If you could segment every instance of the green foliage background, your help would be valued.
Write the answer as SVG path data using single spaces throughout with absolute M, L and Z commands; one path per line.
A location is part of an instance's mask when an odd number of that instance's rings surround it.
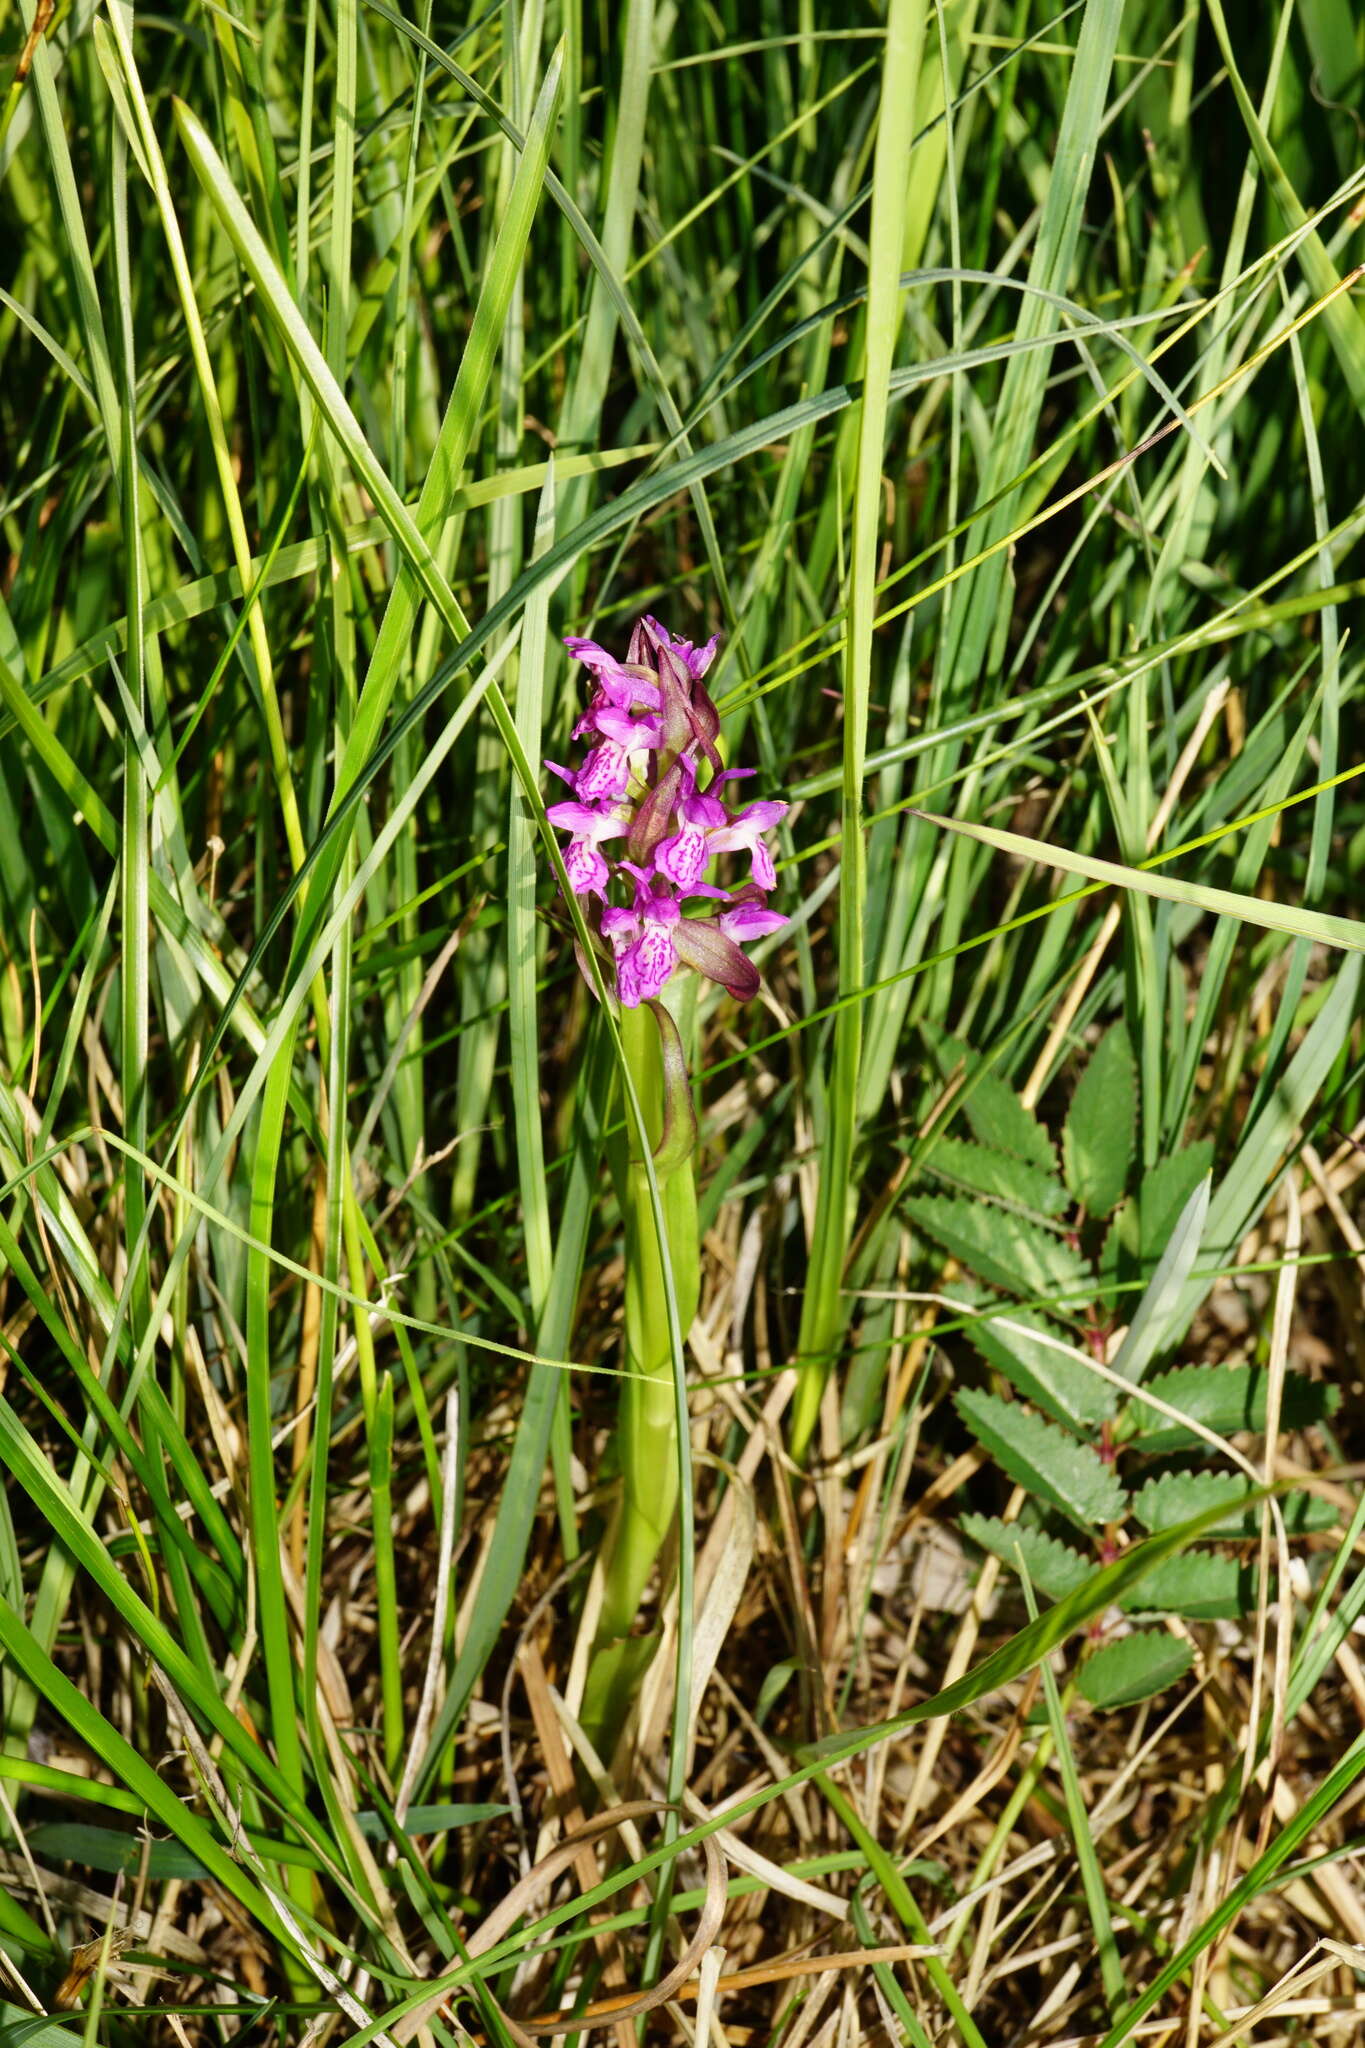
M 0 1449 L 12 1482 L 0 1518 L 3 1747 L 13 1826 L 38 1826 L 43 1729 L 70 1729 L 113 1777 L 81 1796 L 168 1833 L 256 1928 L 286 2040 L 360 1958 L 359 2025 L 460 1959 L 460 1914 L 506 1877 L 488 1846 L 503 1788 L 453 1778 L 472 1700 L 496 1696 L 533 1598 L 597 1542 L 610 1493 L 620 1227 L 600 1153 L 618 1109 L 614 1043 L 578 974 L 543 815 L 542 757 L 564 758 L 581 690 L 564 631 L 622 648 L 639 610 L 723 645 L 713 678 L 730 752 L 792 801 L 779 852 L 789 930 L 760 949 L 769 995 L 744 1014 L 709 986 L 696 1005 L 708 1347 L 674 1348 L 678 1374 L 735 1388 L 680 1451 L 683 1496 L 708 1523 L 724 1494 L 700 1450 L 733 1458 L 787 1367 L 786 1442 L 800 1461 L 870 1456 L 876 1528 L 890 1530 L 915 1458 L 925 1479 L 983 1433 L 1062 1427 L 1011 1345 L 966 1340 L 981 1307 L 1051 1317 L 1099 1401 L 1071 1420 L 1107 1485 L 1111 1403 L 1083 1366 L 1145 1301 L 1141 1370 L 1209 1364 L 1207 1302 L 1243 1254 L 1265 1272 L 1238 1367 L 1268 1368 L 1275 1273 L 1305 1196 L 1303 1309 L 1345 1362 L 1341 1235 L 1313 1192 L 1320 1158 L 1348 1197 L 1360 1103 L 1358 689 L 1365 337 L 1357 291 L 1363 26 L 1346 0 L 1225 14 L 1220 0 L 897 0 L 860 10 L 557 0 L 471 11 L 344 0 L 143 8 L 23 3 L 5 16 L 0 139 Z M 816 1678 L 799 1632 L 741 1657 L 751 1707 L 783 1647 L 807 1668 L 791 1742 L 892 1711 L 858 1662 L 872 1576 Z M 990 1667 L 924 1711 L 963 1708 L 1114 1604 L 1098 1493 L 1100 1549 L 1073 1591 L 1039 1520 L 1031 1572 L 1053 1607 Z M 1144 1927 L 1111 1924 L 1097 1858 L 1070 1803 L 1111 2048 L 1197 1952 L 1159 1972 Z M 1315 1618 L 1293 1612 L 1293 1712 L 1354 1618 L 1351 1529 L 1319 1544 Z M 0 1939 L 42 1979 L 61 1943 L 28 1906 L 0 1891 Z M 991 1467 L 957 1501 L 981 1547 L 1014 1564 Z M 979 2041 L 948 1960 L 927 1972 L 924 2006 Z M 1226 1612 L 1265 1611 L 1269 1584 L 1243 1544 Z M 790 1482 L 809 1555 L 829 1539 L 829 1496 Z M 1268 1425 L 1251 1405 L 1205 1415 L 1215 1439 Z M 1281 1421 L 1344 1432 L 1324 1391 Z M 581 1580 L 546 1624 L 567 1664 Z M 739 1244 L 756 1246 L 756 1296 L 731 1294 Z M 1137 1699 L 1131 1649 L 1097 1704 Z M 1255 1899 L 1310 1821 L 1253 1865 Z M 323 1623 L 341 1587 L 356 1630 L 340 1648 Z M 865 1852 L 910 1936 L 904 1880 Z M 1033 1771 L 1066 1750 L 1061 1695 Z M 381 1865 L 352 1815 L 401 1846 Z M 101 1869 L 74 1835 L 47 1853 Z

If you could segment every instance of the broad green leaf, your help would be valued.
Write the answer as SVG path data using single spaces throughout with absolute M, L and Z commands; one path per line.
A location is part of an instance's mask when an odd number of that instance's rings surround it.
M 1256 1602 L 1256 1567 L 1226 1554 L 1199 1550 L 1187 1552 L 1156 1566 L 1140 1585 L 1119 1602 L 1125 1612 L 1137 1614 L 1175 1614 L 1197 1620 L 1237 1618 L 1253 1610 Z
M 1113 1709 L 1138 1703 L 1174 1684 L 1188 1672 L 1193 1661 L 1192 1645 L 1164 1632 L 1138 1631 L 1101 1649 L 1081 1666 L 1078 1682 L 1081 1693 L 1097 1708 Z
M 1089 1530 L 1122 1518 L 1127 1498 L 1112 1468 L 1095 1452 L 1020 1405 L 977 1390 L 963 1389 L 955 1396 L 956 1407 L 971 1431 L 1011 1478 L 1038 1499 L 1052 1505 Z
M 1112 1384 L 1061 1345 L 1068 1343 L 1065 1333 L 1035 1310 L 1012 1307 L 1002 1315 L 985 1314 L 965 1324 L 964 1333 L 971 1345 L 1021 1393 L 1061 1424 L 1083 1432 L 1114 1414 L 1118 1400 Z
M 1107 1216 L 1122 1199 L 1134 1161 L 1137 1096 L 1136 1067 L 1125 1026 L 1119 1021 L 1100 1040 L 1079 1081 L 1063 1131 L 1063 1160 L 1068 1184 L 1074 1196 L 1094 1215 Z
M 975 1514 L 965 1514 L 958 1519 L 961 1530 L 976 1544 L 1017 1571 L 1020 1551 L 1030 1582 L 1054 1601 L 1074 1592 L 1097 1569 L 1095 1562 L 1041 1530 Z
M 1068 1206 L 1067 1190 L 1055 1176 L 1022 1159 L 968 1141 L 946 1137 L 935 1142 L 924 1160 L 928 1171 L 962 1191 L 1044 1216 L 1059 1216 Z
M 915 1223 L 982 1279 L 1023 1297 L 1084 1293 L 1091 1276 L 1085 1260 L 1056 1235 L 1010 1211 L 951 1197 L 918 1196 L 907 1199 L 905 1209 Z
M 1182 1367 L 1159 1375 L 1148 1383 L 1148 1392 L 1222 1436 L 1241 1430 L 1264 1430 L 1269 1373 L 1264 1367 L 1212 1365 Z M 1300 1374 L 1288 1374 L 1282 1389 L 1281 1428 L 1303 1428 L 1333 1413 L 1340 1403 L 1340 1389 L 1325 1382 L 1315 1382 Z M 1154 1454 L 1187 1447 L 1200 1439 L 1140 1399 L 1133 1403 L 1125 1420 L 1141 1450 Z
M 1221 1536 L 1256 1536 L 1260 1525 L 1260 1511 L 1253 1501 L 1255 1490 L 1241 1473 L 1206 1472 L 1171 1472 L 1149 1480 L 1133 1497 L 1132 1510 L 1139 1523 L 1153 1533 L 1177 1526 L 1194 1515 L 1201 1515 L 1223 1504 L 1228 1511 L 1211 1532 Z M 1287 1531 L 1297 1534 L 1336 1527 L 1338 1516 L 1331 1504 L 1306 1493 L 1295 1493 L 1283 1499 L 1281 1505 Z
M 1056 1170 L 1055 1154 L 1045 1129 L 990 1066 L 964 1043 L 926 1022 L 923 1028 L 941 1077 L 947 1082 L 959 1069 L 966 1071 L 961 1093 L 962 1111 L 977 1141 L 991 1149 L 1010 1153 L 1050 1174 Z

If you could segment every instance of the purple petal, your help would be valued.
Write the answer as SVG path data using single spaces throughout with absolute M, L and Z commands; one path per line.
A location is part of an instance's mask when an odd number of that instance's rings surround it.
M 578 787 L 578 777 L 577 772 L 564 767 L 547 759 L 543 765 L 555 774 L 576 792 Z
M 613 799 L 624 795 L 629 786 L 630 770 L 628 755 L 615 739 L 603 739 L 586 757 L 577 782 L 578 793 L 585 799 Z
M 580 802 L 568 800 L 547 807 L 547 818 L 557 828 L 577 833 L 589 827 L 599 814 L 591 807 Z
M 706 833 L 697 824 L 686 823 L 679 832 L 662 842 L 655 852 L 655 870 L 664 874 L 677 888 L 685 893 L 693 889 L 705 871 L 708 861 Z
M 719 634 L 714 635 L 703 648 L 697 649 L 691 640 L 675 639 L 652 615 L 646 615 L 641 624 L 654 639 L 657 646 L 665 649 L 683 662 L 692 678 L 699 680 L 710 666 L 718 646 Z
M 575 895 L 596 894 L 603 897 L 610 877 L 607 863 L 596 847 L 587 840 L 574 839 L 564 853 L 565 870 Z
M 683 798 L 678 807 L 682 816 L 689 824 L 702 827 L 709 831 L 724 829 L 728 823 L 728 815 L 722 802 L 709 791 Z
M 611 708 L 605 708 L 593 714 L 597 731 L 628 750 L 657 749 L 663 740 L 660 720 L 653 717 L 633 717 L 628 711 Z
M 674 935 L 660 923 L 647 922 L 641 937 L 622 959 L 620 973 L 623 980 L 628 970 L 639 991 L 636 1001 L 649 1001 L 658 995 L 670 977 L 677 963 Z
M 628 814 L 621 805 L 604 808 L 566 800 L 547 808 L 547 816 L 550 822 L 559 829 L 571 831 L 576 836 L 595 842 L 623 835 L 628 828 Z
M 690 650 L 687 658 L 689 667 L 695 679 L 699 680 L 704 676 L 714 660 L 720 637 L 717 632 L 702 648 Z
M 627 945 L 634 942 L 640 931 L 640 919 L 637 911 L 610 905 L 601 912 L 600 930 L 618 953 Z
M 751 942 L 786 926 L 790 920 L 756 902 L 743 902 L 721 913 L 718 922 L 722 931 L 739 943 Z
M 622 666 L 617 658 L 598 644 L 580 636 L 565 636 L 564 644 L 571 657 L 585 664 L 593 675 L 604 680 L 608 677 L 617 678 Z
M 751 846 L 751 876 L 760 888 L 769 892 L 776 887 L 776 873 L 771 853 L 764 842 L 756 837 Z
M 650 894 L 639 905 L 646 932 L 652 925 L 670 931 L 681 920 L 681 911 L 677 901 L 672 895 L 658 890 L 657 879 L 651 886 Z
M 784 800 L 758 800 L 748 805 L 736 814 L 732 822 L 734 826 L 756 831 L 767 831 L 779 822 L 787 813 L 789 806 Z
M 620 956 L 617 965 L 617 988 L 619 1000 L 624 1007 L 637 1008 L 643 999 L 643 992 L 638 972 L 634 963 L 633 948 Z

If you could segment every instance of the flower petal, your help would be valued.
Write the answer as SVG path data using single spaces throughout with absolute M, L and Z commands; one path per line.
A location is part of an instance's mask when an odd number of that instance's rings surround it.
M 629 787 L 630 765 L 627 752 L 615 739 L 604 738 L 588 754 L 580 771 L 577 785 L 580 796 L 588 800 L 613 799 L 624 795 Z
M 601 932 L 618 952 L 639 936 L 640 922 L 638 913 L 632 909 L 610 906 L 603 910 L 600 921 Z
M 629 829 L 629 814 L 624 806 L 615 805 L 606 807 L 573 801 L 565 801 L 548 807 L 546 815 L 553 826 L 595 843 L 610 838 L 622 836 Z
M 654 857 L 655 871 L 664 874 L 683 894 L 693 890 L 705 871 L 709 859 L 706 832 L 698 825 L 689 822 L 657 847 Z
M 650 716 L 634 717 L 628 711 L 607 707 L 592 714 L 596 731 L 629 750 L 657 749 L 662 742 L 662 729 L 660 719 Z
M 604 897 L 610 876 L 606 861 L 595 845 L 585 839 L 576 838 L 570 842 L 563 855 L 566 873 L 575 895 L 597 894 Z
M 620 975 L 624 979 L 629 962 L 629 972 L 639 992 L 635 1001 L 650 1001 L 659 994 L 676 967 L 678 956 L 675 948 L 674 935 L 661 923 L 647 920 L 640 938 L 629 950 L 620 963 Z
M 749 901 L 737 904 L 720 914 L 718 921 L 721 930 L 740 944 L 751 942 L 786 926 L 789 920 L 781 914 L 766 908 L 758 902 Z

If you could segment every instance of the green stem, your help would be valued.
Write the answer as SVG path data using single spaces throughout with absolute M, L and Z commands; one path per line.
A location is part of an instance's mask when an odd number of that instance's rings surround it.
M 679 1327 L 685 1333 L 697 1311 L 700 1282 L 696 1193 L 691 1155 L 656 1173 L 664 1225 L 661 1243 L 644 1159 L 628 1156 L 618 1176 L 625 1229 L 625 1368 L 618 1427 L 621 1492 L 612 1532 L 584 1719 L 604 1729 L 618 1726 L 629 1700 L 639 1653 L 628 1651 L 625 1643 L 661 1549 L 671 1529 L 678 1501 L 677 1409 L 667 1290 L 672 1285 Z M 621 1012 L 621 1043 L 652 1147 L 664 1132 L 665 1085 L 659 1025 L 646 1008 Z

